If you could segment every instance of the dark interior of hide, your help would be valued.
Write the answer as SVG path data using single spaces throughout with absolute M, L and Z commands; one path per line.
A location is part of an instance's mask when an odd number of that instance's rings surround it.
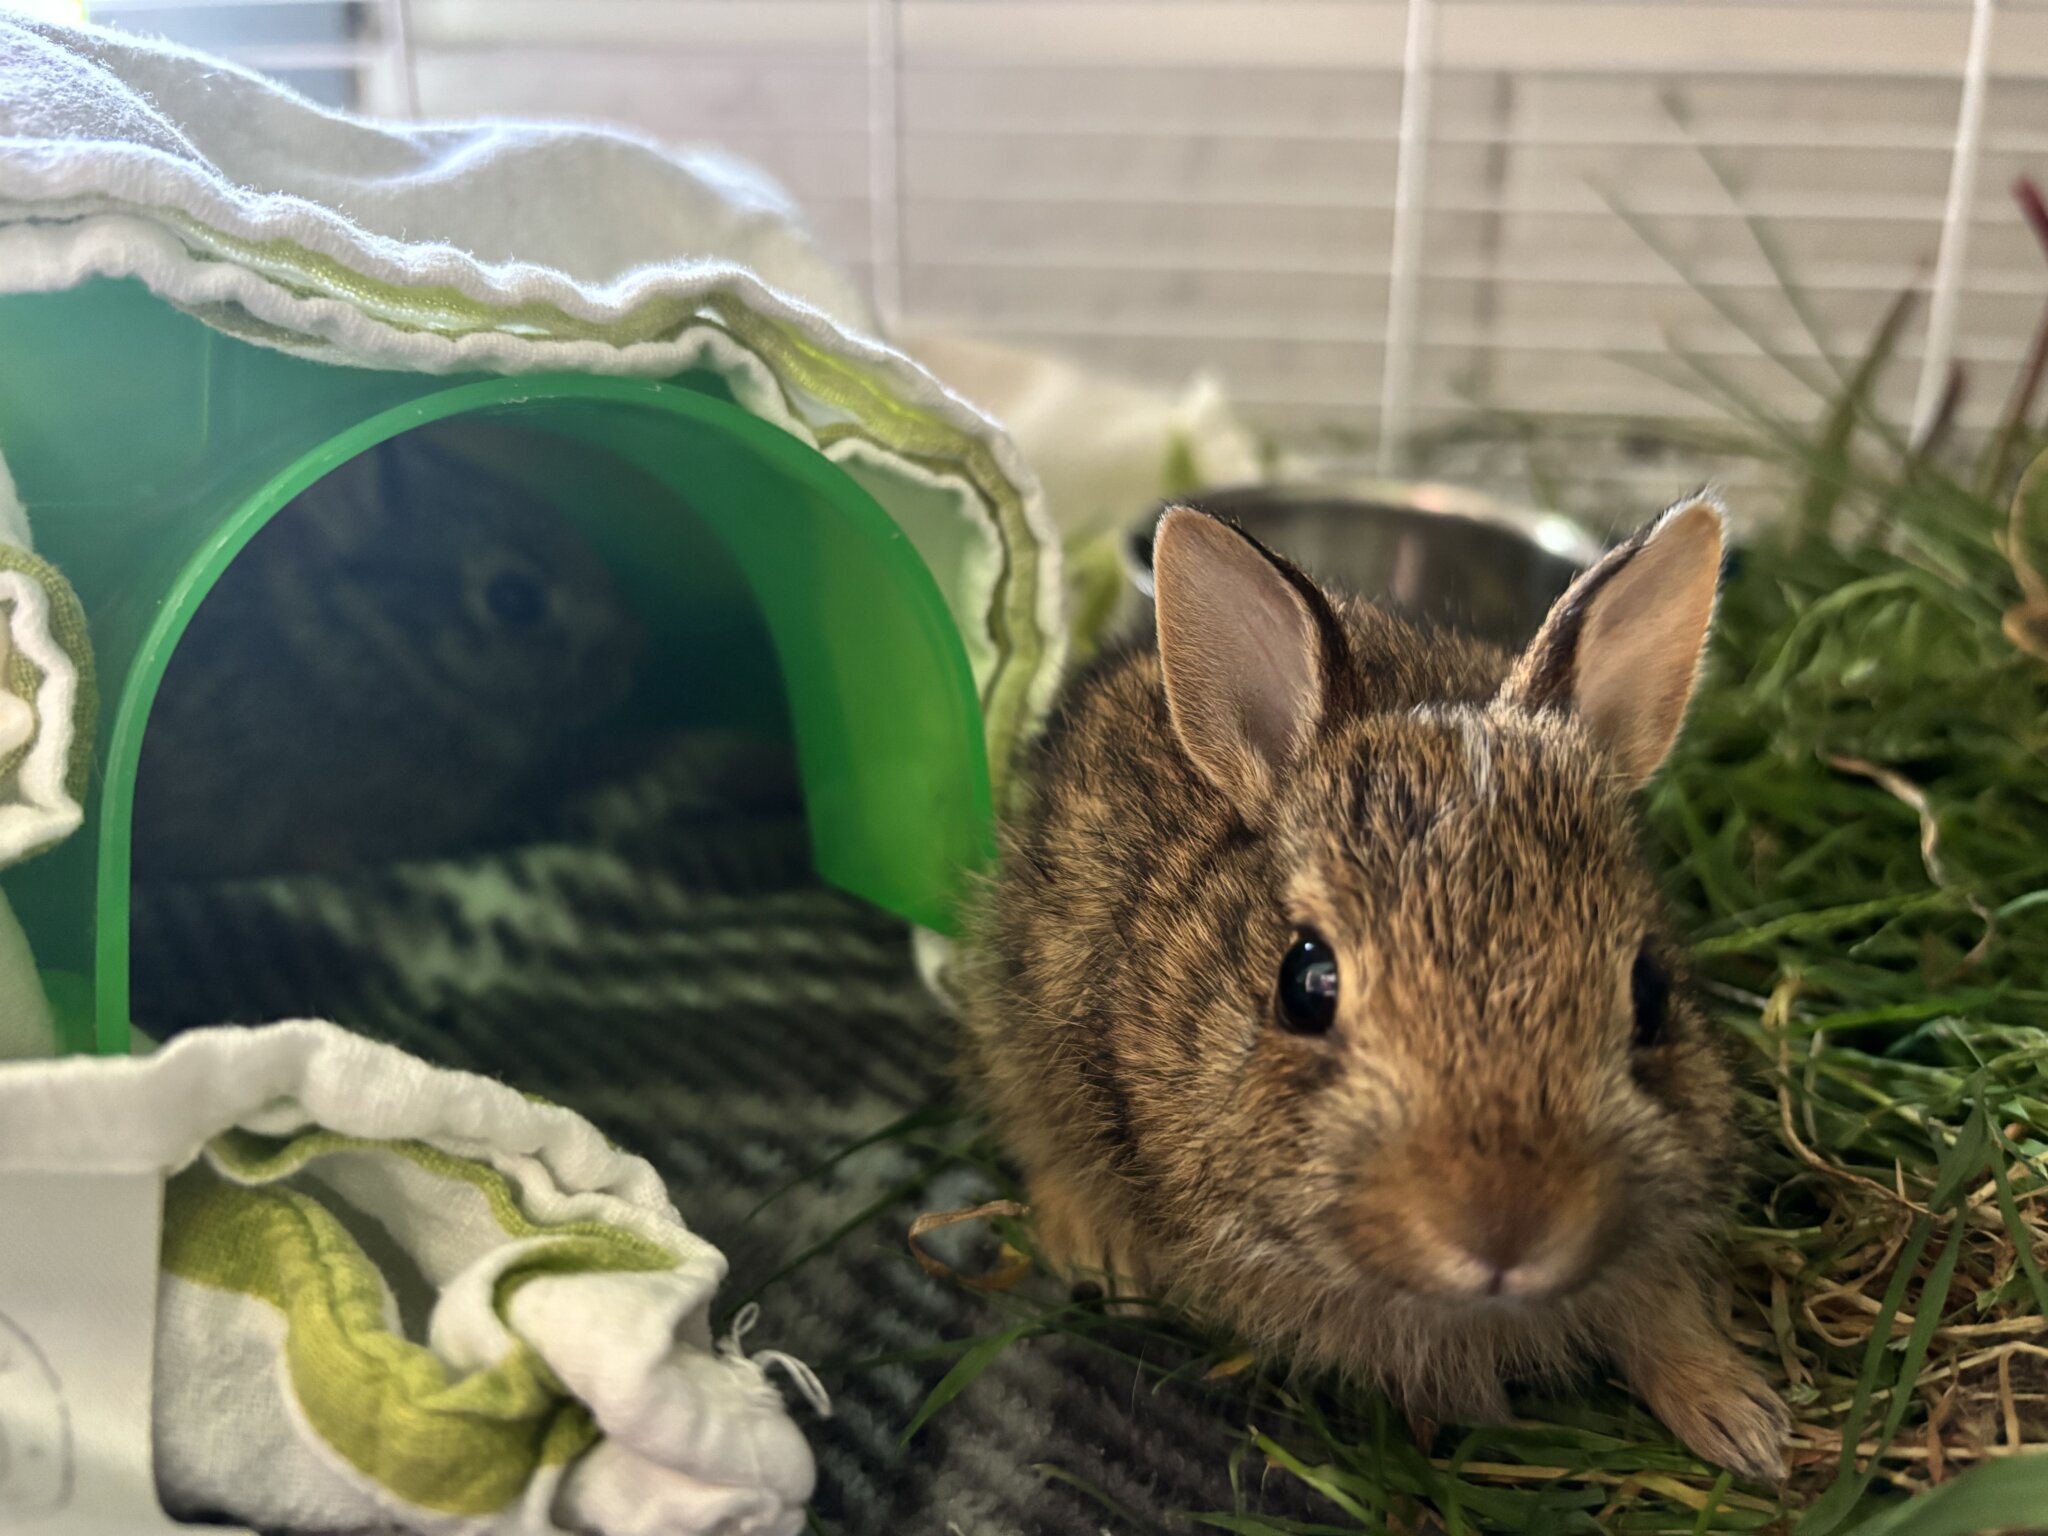
M 282 510 L 236 557 L 177 644 L 149 718 L 137 780 L 134 875 L 141 886 L 351 872 L 512 846 L 574 830 L 577 808 L 596 789 L 669 767 L 702 778 L 698 798 L 736 787 L 751 801 L 795 805 L 785 709 L 773 646 L 739 571 L 717 540 L 665 488 L 591 446 L 501 425 L 453 421 L 405 433 L 349 461 Z M 654 583 L 631 545 L 634 528 L 662 521 L 665 548 L 678 550 Z
M 769 639 L 729 558 L 705 535 L 686 606 L 653 602 L 631 550 L 606 534 L 631 520 L 564 518 L 579 498 L 662 499 L 660 515 L 690 517 L 666 492 L 575 445 L 452 426 L 401 438 L 282 511 L 229 569 L 174 655 L 145 737 L 137 803 L 131 941 L 135 1024 L 153 1037 L 225 1022 L 324 1017 L 449 1067 L 484 1073 L 577 1110 L 661 1170 L 685 1219 L 732 1258 L 719 1317 L 758 1293 L 764 1317 L 749 1346 L 785 1348 L 820 1367 L 836 1404 L 829 1422 L 794 1409 L 820 1457 L 817 1517 L 836 1532 L 926 1529 L 1033 1532 L 1098 1529 L 1092 1499 L 1032 1468 L 1057 1464 L 1135 1510 L 1227 1507 L 1227 1432 L 1197 1391 L 1135 1389 L 1127 1368 L 1067 1345 L 1012 1351 L 904 1448 L 898 1437 L 949 1365 L 931 1346 L 1008 1325 L 991 1302 L 918 1269 L 904 1236 L 918 1212 L 975 1204 L 995 1191 L 954 1135 L 891 1137 L 819 1172 L 836 1151 L 950 1096 L 951 1025 L 915 975 L 902 923 L 815 879 Z

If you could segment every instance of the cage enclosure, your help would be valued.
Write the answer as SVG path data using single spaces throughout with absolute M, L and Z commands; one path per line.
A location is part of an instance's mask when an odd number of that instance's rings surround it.
M 132 819 L 152 708 L 182 638 L 245 548 L 294 499 L 356 458 L 408 434 L 473 428 L 515 445 L 496 466 L 561 515 L 602 562 L 647 640 L 633 711 L 780 735 L 793 744 L 817 875 L 909 921 L 949 930 L 960 881 L 991 849 L 989 781 L 982 721 L 967 659 L 934 577 L 881 505 L 815 449 L 737 407 L 717 378 L 694 373 L 666 381 L 566 374 L 448 378 L 323 365 L 230 338 L 156 300 L 138 284 L 101 279 L 65 293 L 0 297 L 0 416 L 9 423 L 8 458 L 42 553 L 72 579 L 89 619 L 101 692 L 96 757 L 83 830 L 53 852 L 8 872 L 4 886 L 32 942 L 67 1050 L 127 1049 Z M 249 804 L 285 790 L 239 776 L 230 753 L 217 770 Z

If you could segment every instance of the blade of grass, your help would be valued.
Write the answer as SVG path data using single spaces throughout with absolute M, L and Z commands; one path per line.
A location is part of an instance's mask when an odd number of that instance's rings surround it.
M 2021 1216 L 2008 1174 L 2004 1137 L 1993 1137 L 1994 1154 L 1991 1164 L 1999 1210 L 2008 1235 L 2013 1244 L 2017 1263 L 2026 1279 L 2034 1300 L 2038 1315 L 2048 1318 L 2048 1285 L 2034 1252 L 2035 1236 Z M 1988 1122 L 1991 1118 L 1988 1106 L 1980 1100 L 1979 1112 Z
M 1974 1468 L 1949 1483 L 1875 1515 L 1858 1526 L 1853 1536 L 1981 1536 L 1995 1532 L 2041 1532 L 2048 1517 L 2048 1453 L 2034 1452 Z
M 1049 1463 L 1035 1463 L 1033 1469 L 1047 1479 L 1072 1487 L 1133 1528 L 1141 1531 L 1151 1528 L 1154 1523 L 1146 1520 L 1110 1496 L 1096 1484 Z
M 941 1172 L 962 1160 L 959 1154 L 949 1153 L 912 1177 L 901 1182 L 745 1292 L 725 1309 L 717 1324 L 721 1329 L 730 1317 L 773 1286 L 865 1226 L 927 1184 Z
M 1798 360 L 1788 357 L 1757 329 L 1753 321 L 1716 287 L 1702 281 L 1645 217 L 1635 214 L 1607 189 L 1596 185 L 1591 189 L 1614 214 L 1694 292 L 1783 372 L 1823 400 L 1832 393 L 1829 384 Z
M 1918 1218 L 1878 1313 L 1851 1412 L 1843 1430 L 1842 1464 L 1836 1482 L 1816 1501 L 1796 1527 L 1800 1536 L 1828 1536 L 1851 1514 L 1869 1486 L 1877 1460 L 1894 1439 L 1912 1403 L 1912 1392 L 1942 1314 L 1967 1226 L 1957 1209 L 1951 1217 L 1949 1237 L 1922 1287 L 1912 1328 L 1892 1382 L 1891 1395 L 1876 1450 L 1865 1467 L 1856 1466 L 1856 1453 L 1871 1400 L 1889 1348 L 1891 1321 L 1899 1315 L 1910 1280 L 1935 1226 L 1929 1217 Z M 1940 1176 L 1928 1203 L 1935 1211 L 1955 1206 L 1965 1188 L 1979 1176 L 1988 1147 L 1988 1131 L 1982 1114 L 1972 1114 L 1959 1137 L 1942 1161 Z
M 768 1207 L 792 1191 L 816 1180 L 850 1157 L 870 1147 L 917 1131 L 953 1123 L 960 1118 L 959 1111 L 939 1105 L 927 1105 L 912 1111 L 840 1148 L 826 1158 L 810 1166 L 762 1199 L 741 1218 L 742 1225 L 750 1222 Z
M 906 1446 L 934 1415 L 968 1388 L 1012 1345 L 1035 1331 L 1033 1326 L 1025 1325 L 977 1340 L 934 1387 L 899 1436 L 898 1446 Z
M 1379 1517 L 1376 1512 L 1370 1512 L 1354 1498 L 1326 1468 L 1311 1467 L 1266 1434 L 1254 1433 L 1252 1442 L 1275 1465 L 1286 1471 L 1365 1526 L 1372 1527 Z
M 1890 361 L 1918 295 L 1912 288 L 1899 293 L 1887 310 L 1863 356 L 1830 411 L 1813 452 L 1814 462 L 1799 498 L 1795 537 L 1805 544 L 1834 536 L 1835 514 L 1852 483 L 1851 452 L 1857 425 L 1866 416 L 1876 380 Z
M 1358 1528 L 1354 1526 L 1337 1526 L 1221 1512 L 1182 1512 L 1176 1517 L 1196 1524 L 1235 1533 L 1239 1536 L 1357 1536 Z
M 2005 482 L 2020 436 L 2025 428 L 2048 365 L 2048 304 L 2044 304 L 2025 359 L 2012 386 L 1979 481 L 1979 489 L 1984 496 L 1996 496 Z M 2025 220 L 2044 252 L 2048 255 L 2048 208 L 2036 183 L 2024 175 L 2015 181 L 2012 192 Z
M 1691 145 L 1728 201 L 1772 275 L 1779 291 L 1823 362 L 1838 380 L 1846 381 L 1845 369 L 1833 354 L 1823 325 L 1808 299 L 1803 286 L 1795 280 L 1782 248 L 1744 200 L 1735 179 L 1719 149 L 1694 137 Z M 1661 101 L 1673 123 L 1690 133 L 1693 124 L 1678 94 L 1666 90 Z
M 1702 1507 L 1693 1528 L 1693 1536 L 1707 1536 L 1714 1515 L 1718 1512 L 1732 1485 L 1732 1474 L 1723 1471 L 1708 1491 L 1706 1501 Z

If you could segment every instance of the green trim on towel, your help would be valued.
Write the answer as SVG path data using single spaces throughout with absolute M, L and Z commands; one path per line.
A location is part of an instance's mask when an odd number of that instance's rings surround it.
M 166 1199 L 165 1271 L 187 1281 L 265 1301 L 286 1317 L 284 1361 L 296 1403 L 312 1430 L 346 1463 L 408 1504 L 442 1513 L 474 1516 L 492 1514 L 513 1504 L 539 1468 L 577 1455 L 598 1437 L 586 1409 L 566 1396 L 529 1347 L 517 1341 L 502 1361 L 456 1380 L 433 1352 L 388 1330 L 379 1275 L 345 1229 L 316 1200 L 295 1191 L 227 1186 L 196 1167 L 171 1182 Z
M 510 1182 L 494 1170 L 416 1142 L 377 1142 L 321 1131 L 282 1141 L 234 1131 L 210 1144 L 207 1161 L 172 1180 L 166 1198 L 164 1269 L 182 1280 L 266 1302 L 285 1318 L 284 1361 L 295 1399 L 309 1426 L 342 1460 L 407 1504 L 450 1515 L 487 1515 L 511 1506 L 540 1469 L 564 1465 L 601 1438 L 587 1408 L 571 1397 L 533 1348 L 514 1334 L 502 1360 L 457 1378 L 430 1349 L 391 1331 L 381 1276 L 355 1239 L 317 1198 L 277 1184 L 327 1156 L 368 1152 L 396 1156 L 477 1191 L 506 1236 L 539 1244 L 512 1262 L 494 1285 L 494 1308 L 501 1320 L 518 1289 L 539 1276 L 671 1270 L 678 1260 L 655 1243 L 596 1221 L 540 1225 L 522 1211 Z
M 22 548 L 0 544 L 0 570 L 22 573 L 42 588 L 48 597 L 48 632 L 75 668 L 77 685 L 73 711 L 71 747 L 66 760 L 65 790 L 73 799 L 82 800 L 87 792 L 99 709 L 92 648 L 86 617 L 75 592 L 57 568 Z M 16 646 L 8 646 L 4 669 L 0 669 L 0 686 L 33 706 L 45 674 Z M 22 747 L 0 757 L 0 778 L 15 773 L 34 744 L 35 736 Z M 40 735 L 44 723 L 38 720 L 35 734 Z
M 549 302 L 529 301 L 514 305 L 491 305 L 446 285 L 412 287 L 369 280 L 337 259 L 315 252 L 286 237 L 254 242 L 205 225 L 176 209 L 154 210 L 155 216 L 179 229 L 199 253 L 260 274 L 298 298 L 342 299 L 395 331 L 459 337 L 490 332 L 541 339 L 593 340 L 620 347 L 674 338 L 699 315 L 701 300 L 657 295 L 610 319 L 599 321 L 578 317 Z
M 217 1171 L 243 1185 L 269 1184 L 294 1176 L 321 1158 L 344 1153 L 373 1152 L 400 1156 L 434 1174 L 470 1185 L 483 1196 L 496 1223 L 510 1239 L 591 1239 L 606 1245 L 604 1261 L 584 1267 L 609 1271 L 660 1271 L 675 1268 L 678 1256 L 635 1234 L 599 1221 L 580 1221 L 543 1226 L 526 1215 L 509 1180 L 487 1164 L 455 1156 L 421 1141 L 375 1141 L 330 1131 L 314 1131 L 283 1140 L 238 1130 L 225 1133 L 207 1145 L 207 1158 Z

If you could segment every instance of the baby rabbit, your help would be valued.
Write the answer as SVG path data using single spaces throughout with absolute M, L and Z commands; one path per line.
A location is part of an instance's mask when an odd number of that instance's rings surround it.
M 338 869 L 450 853 L 507 833 L 521 814 L 520 798 L 552 754 L 573 749 L 581 732 L 627 697 L 641 633 L 602 563 L 553 506 L 495 469 L 504 428 L 416 431 L 367 451 L 317 482 L 254 536 L 202 604 L 173 655 L 146 725 L 135 807 L 134 861 L 137 878 L 217 878 Z
M 1697 1454 L 1759 1480 L 1779 1475 L 1787 1412 L 1717 1325 L 1708 1303 L 1711 1246 L 1732 1160 L 1735 1095 L 1708 1021 L 1675 980 L 1682 958 L 1637 845 L 1630 795 L 1657 771 L 1680 729 L 1715 604 L 1723 538 L 1718 506 L 1698 498 L 1674 509 L 1579 577 L 1518 658 L 1333 594 L 1235 528 L 1186 508 L 1166 513 L 1155 541 L 1156 638 L 1099 659 L 1073 682 L 1026 770 L 1028 796 L 977 913 L 965 971 L 970 1065 L 1007 1145 L 1026 1173 L 1042 1246 L 1067 1274 L 1108 1274 L 1121 1294 L 1167 1298 L 1269 1350 L 1373 1380 L 1418 1417 L 1487 1422 L 1508 1413 L 1503 1380 L 1555 1377 L 1586 1356 L 1607 1360 Z

